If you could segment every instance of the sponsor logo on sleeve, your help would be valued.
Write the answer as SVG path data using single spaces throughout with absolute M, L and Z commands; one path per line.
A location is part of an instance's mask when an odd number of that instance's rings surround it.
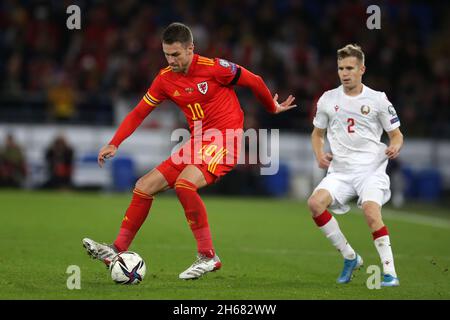
M 392 124 L 397 123 L 395 122 L 399 122 L 399 118 L 397 117 L 395 117 L 391 119 L 390 122 Z

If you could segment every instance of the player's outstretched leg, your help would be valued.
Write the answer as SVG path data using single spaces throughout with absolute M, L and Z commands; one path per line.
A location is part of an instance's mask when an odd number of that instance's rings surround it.
M 145 221 L 149 213 L 153 200 L 153 196 L 144 192 L 137 188 L 133 189 L 133 196 L 130 204 L 122 221 L 120 229 L 115 241 L 114 240 L 114 245 L 120 252 L 127 251 L 131 243 L 135 237 L 140 228 Z
M 197 191 L 197 186 L 191 182 L 185 179 L 178 179 L 175 185 L 175 191 L 184 209 L 186 218 L 196 240 L 198 255 L 197 260 L 187 269 L 179 275 L 179 279 L 196 279 L 206 273 L 220 269 L 221 265 L 220 259 L 216 254 L 212 243 L 212 239 L 205 206 Z
M 102 244 L 88 238 L 84 238 L 82 241 L 83 245 L 87 251 L 88 255 L 103 262 L 108 266 L 117 253 L 128 250 L 128 248 L 147 216 L 153 200 L 152 196 L 148 195 L 136 188 L 133 191 L 133 197 L 121 225 L 118 236 L 113 244 Z
M 108 267 L 113 259 L 119 252 L 115 246 L 106 244 L 99 243 L 93 240 L 88 238 L 83 238 L 82 243 L 87 252 L 92 258 L 97 259 L 103 262 Z

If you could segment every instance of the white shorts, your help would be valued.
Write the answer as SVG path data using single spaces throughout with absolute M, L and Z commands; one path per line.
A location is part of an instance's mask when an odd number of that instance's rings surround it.
M 359 196 L 357 204 L 361 209 L 362 203 L 368 201 L 372 201 L 377 203 L 381 206 L 388 202 L 391 196 L 390 185 L 390 180 L 385 171 L 387 164 L 387 160 L 383 165 L 372 170 L 368 170 L 362 173 L 353 173 L 329 172 L 325 178 L 321 181 L 314 191 L 321 189 L 327 190 L 330 194 L 332 198 L 332 203 L 329 208 L 336 214 L 346 214 L 351 208 L 346 204 L 354 197 Z

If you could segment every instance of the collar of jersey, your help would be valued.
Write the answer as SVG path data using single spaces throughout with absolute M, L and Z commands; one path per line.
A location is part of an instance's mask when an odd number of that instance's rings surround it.
M 189 67 L 188 72 L 186 74 L 182 73 L 183 76 L 190 76 L 193 72 L 197 63 L 198 58 L 199 56 L 198 54 L 194 54 L 191 64 Z
M 343 85 L 339 86 L 341 87 L 341 92 L 343 96 L 349 99 L 356 99 L 360 97 L 365 93 L 366 87 L 364 84 L 362 84 L 363 86 L 361 93 L 355 96 L 350 96 L 346 94 L 345 94 L 344 90 Z

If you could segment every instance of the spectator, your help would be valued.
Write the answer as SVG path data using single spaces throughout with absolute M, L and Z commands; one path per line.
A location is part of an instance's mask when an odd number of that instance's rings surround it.
M 75 98 L 76 94 L 71 84 L 69 77 L 65 73 L 55 77 L 55 83 L 49 87 L 48 92 L 48 99 L 50 107 L 50 115 L 52 119 L 58 122 L 67 122 L 74 119 L 76 114 L 75 105 Z
M 55 188 L 62 189 L 71 188 L 72 184 L 73 155 L 74 154 L 73 149 L 67 142 L 63 135 L 59 135 L 48 148 L 45 155 L 47 166 L 49 178 L 44 187 L 51 188 Z
M 16 142 L 12 134 L 7 134 L 4 147 L 0 151 L 0 186 L 5 187 L 22 187 L 24 184 L 26 176 L 26 171 L 25 158 L 21 148 Z

